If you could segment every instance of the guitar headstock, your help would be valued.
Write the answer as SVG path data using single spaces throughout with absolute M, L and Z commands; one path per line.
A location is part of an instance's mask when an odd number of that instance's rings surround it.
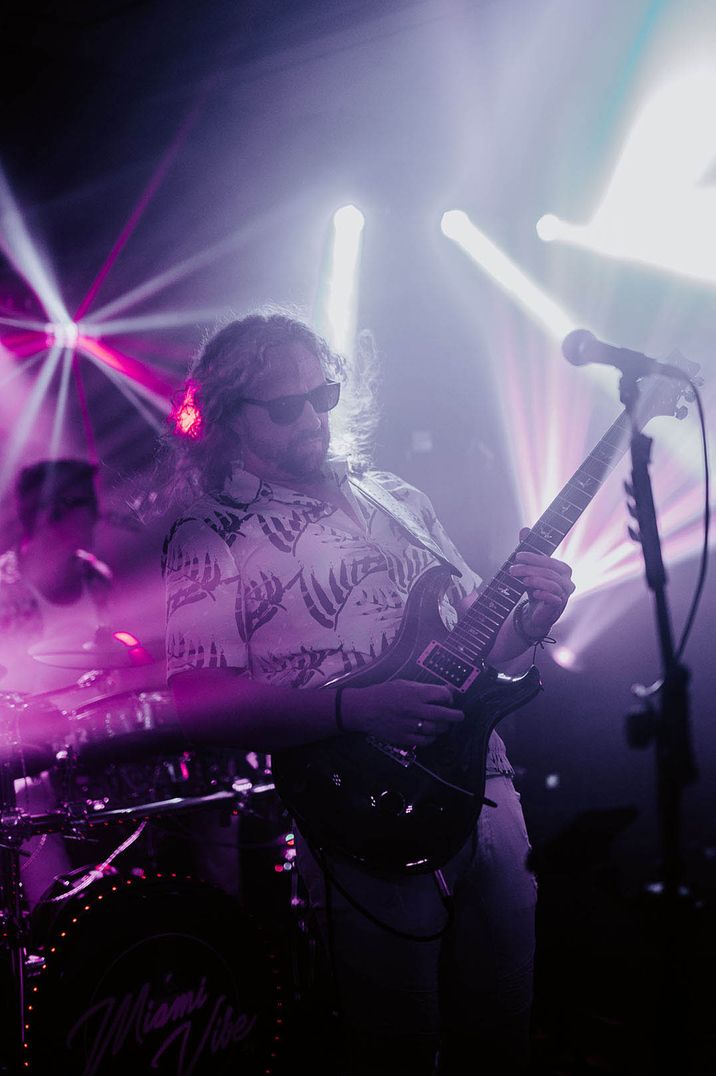
M 700 386 L 704 380 L 697 377 L 700 366 L 684 357 L 679 351 L 675 349 L 668 357 L 667 364 L 682 371 L 684 375 L 683 381 L 672 376 L 658 375 L 651 375 L 640 380 L 641 391 L 637 410 L 637 420 L 640 427 L 644 426 L 653 418 L 659 416 L 674 417 L 681 420 L 688 415 L 688 404 L 695 399 L 689 380 Z

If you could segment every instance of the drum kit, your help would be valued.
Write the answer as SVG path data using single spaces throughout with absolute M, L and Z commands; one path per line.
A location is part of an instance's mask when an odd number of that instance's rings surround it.
M 194 750 L 183 737 L 168 691 L 150 665 L 136 664 L 127 648 L 89 646 L 75 650 L 48 649 L 33 652 L 37 661 L 81 672 L 79 679 L 60 689 L 34 695 L 0 692 L 0 1003 L 4 1027 L 0 1049 L 0 1073 L 71 1071 L 79 1076 L 152 1072 L 184 1076 L 279 1072 L 287 1002 L 285 960 L 265 923 L 225 892 L 157 860 L 150 834 L 174 819 L 195 819 L 203 811 L 221 806 L 229 816 L 268 818 L 275 870 L 291 869 L 294 849 L 278 806 L 266 757 Z M 52 879 L 36 908 L 28 909 L 21 882 L 21 866 L 32 838 L 55 839 L 58 834 L 85 859 L 83 866 Z M 48 789 L 42 810 L 27 809 L 35 802 L 21 793 L 32 782 Z

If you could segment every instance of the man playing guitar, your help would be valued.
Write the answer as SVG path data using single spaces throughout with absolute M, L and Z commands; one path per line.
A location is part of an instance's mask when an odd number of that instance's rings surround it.
M 303 322 L 278 314 L 255 314 L 229 324 L 210 340 L 195 361 L 175 418 L 184 436 L 172 438 L 169 492 L 183 507 L 165 542 L 168 671 L 183 728 L 193 742 L 227 744 L 290 758 L 293 750 L 360 739 L 396 756 L 398 770 L 456 733 L 467 718 L 452 680 L 433 676 L 366 681 L 364 672 L 390 651 L 400 633 L 409 597 L 438 564 L 447 572 L 448 585 L 437 601 L 441 622 L 451 629 L 480 593 L 480 579 L 465 563 L 438 521 L 428 497 L 393 475 L 368 469 L 357 438 L 347 440 L 347 459 L 332 455 L 328 413 L 339 417 L 344 364 Z M 378 870 L 370 861 L 323 844 L 300 815 L 299 867 L 331 958 L 344 1033 L 343 1072 L 418 1076 L 439 1073 L 466 1073 L 465 1058 L 474 1057 L 475 1072 L 521 1072 L 526 1064 L 534 945 L 535 882 L 526 865 L 529 844 L 503 743 L 493 730 L 481 761 L 486 803 L 455 851 L 435 869 Z M 543 553 L 523 549 L 508 568 L 516 589 L 530 599 L 502 622 L 488 650 L 490 667 L 498 668 L 538 644 L 560 616 L 574 588 L 569 566 Z M 353 408 L 353 433 L 359 433 L 359 409 Z M 394 814 L 411 813 L 403 801 Z

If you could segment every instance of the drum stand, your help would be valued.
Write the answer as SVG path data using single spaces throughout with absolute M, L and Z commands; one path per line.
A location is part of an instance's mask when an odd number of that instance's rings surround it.
M 24 1023 L 24 964 L 25 934 L 21 903 L 20 866 L 20 845 L 24 839 L 20 825 L 20 812 L 17 805 L 13 772 L 15 768 L 14 760 L 0 762 L 0 991 L 2 1042 L 0 1049 L 0 1073 L 14 1074 L 21 1071 L 25 1044 Z

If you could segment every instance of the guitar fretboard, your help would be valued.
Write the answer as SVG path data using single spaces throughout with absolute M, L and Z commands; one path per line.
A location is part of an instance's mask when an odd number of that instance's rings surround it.
M 624 411 L 588 455 L 536 523 L 525 540 L 519 544 L 444 641 L 449 650 L 475 663 L 488 654 L 503 623 L 526 592 L 520 581 L 510 574 L 509 570 L 519 552 L 526 551 L 552 555 L 585 510 L 605 480 L 625 453 L 629 444 L 632 424 Z

